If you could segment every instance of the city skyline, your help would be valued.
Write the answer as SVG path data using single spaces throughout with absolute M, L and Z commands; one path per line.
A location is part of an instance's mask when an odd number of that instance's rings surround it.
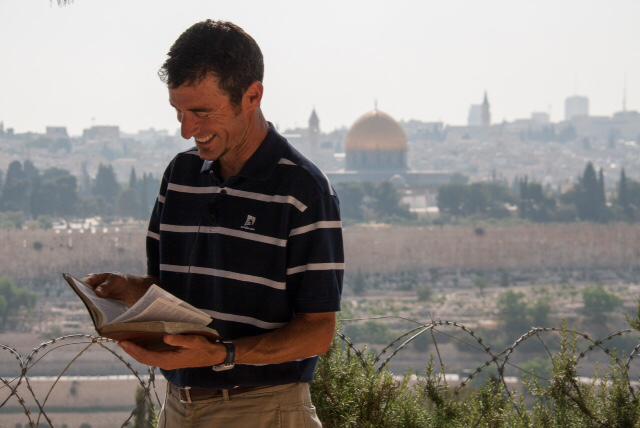
M 118 124 L 126 133 L 152 128 L 175 131 L 177 124 L 167 101 L 166 90 L 155 74 L 174 38 L 193 22 L 210 17 L 235 21 L 256 37 L 266 57 L 264 114 L 281 128 L 304 127 L 313 106 L 318 111 L 323 131 L 349 126 L 378 101 L 379 108 L 399 120 L 439 121 L 453 125 L 466 125 L 469 105 L 480 103 L 485 89 L 490 97 L 493 123 L 529 117 L 532 112 L 549 112 L 553 123 L 564 118 L 564 98 L 576 94 L 589 96 L 592 115 L 609 116 L 622 109 L 623 97 L 628 110 L 640 110 L 640 85 L 633 77 L 640 75 L 640 55 L 634 45 L 640 34 L 633 21 L 640 11 L 640 4 L 632 1 L 618 1 L 614 7 L 599 2 L 570 0 L 559 4 L 546 0 L 518 5 L 502 0 L 479 2 L 454 1 L 433 6 L 400 1 L 392 7 L 384 2 L 331 2 L 310 9 L 289 0 L 264 5 L 256 2 L 214 5 L 197 0 L 179 4 L 113 1 L 97 4 L 80 0 L 61 8 L 45 0 L 27 3 L 11 0 L 0 3 L 0 49 L 3 55 L 1 71 L 0 121 L 20 132 L 42 132 L 47 125 L 63 125 L 75 136 L 92 125 Z
M 587 110 L 578 111 L 578 116 L 612 118 L 616 113 L 627 112 L 638 112 L 638 110 L 628 107 L 624 101 L 620 108 L 608 114 L 595 115 L 591 114 L 589 97 L 582 95 L 571 95 L 564 99 L 563 116 L 559 118 L 548 117 L 549 111 L 531 111 L 527 117 L 514 117 L 509 120 L 505 119 L 498 121 L 487 118 L 485 123 L 475 123 L 479 118 L 472 119 L 469 115 L 464 123 L 451 123 L 444 121 L 432 121 L 417 117 L 407 118 L 393 118 L 399 122 L 404 123 L 415 121 L 427 124 L 439 123 L 445 127 L 490 126 L 497 125 L 525 120 L 540 124 L 549 119 L 548 124 L 558 124 L 562 122 L 569 121 L 576 115 L 568 113 L 566 102 L 578 99 L 586 100 L 586 106 L 580 108 Z M 99 128 L 118 128 L 122 133 L 133 135 L 138 133 L 153 132 L 164 133 L 171 135 L 179 136 L 180 132 L 179 126 L 163 128 L 152 127 L 135 129 L 122 129 L 118 123 L 93 123 L 75 132 L 69 132 L 68 127 L 65 123 L 46 123 L 42 129 L 31 129 L 17 130 L 9 123 L 4 122 L 0 116 L 0 131 L 20 133 L 44 133 L 65 131 L 69 137 L 80 137 L 88 131 Z M 343 125 L 330 129 L 320 127 L 318 131 L 322 133 L 329 133 L 340 130 L 344 131 L 349 129 L 356 121 L 364 115 L 373 111 L 382 111 L 375 100 L 372 108 L 364 112 L 349 124 Z M 275 126 L 281 131 L 294 131 L 298 129 L 305 129 L 309 126 L 307 117 L 307 123 L 297 123 L 286 128 L 280 127 L 276 121 Z M 477 114 L 474 110 L 483 106 L 486 101 L 493 108 L 486 92 L 481 104 L 469 104 L 468 109 L 468 115 Z M 322 124 L 322 113 L 313 106 L 308 114 L 315 116 L 315 120 Z

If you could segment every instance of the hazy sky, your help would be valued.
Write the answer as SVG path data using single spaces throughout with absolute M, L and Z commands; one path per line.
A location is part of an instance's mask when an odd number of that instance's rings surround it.
M 544 0 L 350 1 L 240 1 L 78 0 L 62 9 L 48 0 L 0 0 L 0 121 L 20 132 L 31 130 L 41 132 L 46 125 L 66 125 L 74 135 L 92 124 L 118 124 L 127 132 L 151 127 L 174 130 L 178 127 L 167 100 L 167 90 L 155 75 L 170 45 L 181 32 L 195 22 L 208 18 L 233 20 L 256 38 L 265 56 L 265 97 L 263 105 L 267 118 L 282 127 L 304 126 L 312 107 L 316 106 L 324 131 L 351 124 L 378 100 L 379 108 L 397 119 L 439 120 L 454 124 L 465 124 L 469 105 L 480 102 L 485 88 L 489 93 L 494 121 L 526 117 L 533 111 L 550 111 L 554 121 L 563 118 L 563 98 L 576 92 L 590 97 L 592 114 L 609 115 L 621 109 L 624 75 L 628 79 L 627 104 L 630 109 L 640 109 L 640 0 Z

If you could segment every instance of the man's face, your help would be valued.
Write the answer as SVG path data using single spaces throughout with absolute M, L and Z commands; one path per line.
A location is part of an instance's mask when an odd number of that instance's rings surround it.
M 178 120 L 181 124 L 181 136 L 186 139 L 194 139 L 201 158 L 207 160 L 216 160 L 236 151 L 244 144 L 248 126 L 248 115 L 243 111 L 241 106 L 237 106 L 231 103 L 226 93 L 219 87 L 218 78 L 212 75 L 208 76 L 195 84 L 187 84 L 174 88 L 169 89 L 170 104 L 175 108 Z

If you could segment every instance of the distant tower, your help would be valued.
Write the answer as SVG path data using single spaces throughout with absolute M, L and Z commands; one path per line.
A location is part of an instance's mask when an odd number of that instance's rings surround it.
M 320 132 L 320 124 L 318 116 L 314 107 L 309 118 L 308 123 L 308 129 L 311 134 L 316 133 L 314 134 L 319 134 Z
M 490 105 L 488 99 L 487 93 L 485 90 L 484 95 L 484 97 L 482 105 L 481 115 L 482 125 L 484 127 L 489 127 L 491 124 L 491 118 Z
M 626 74 L 624 77 L 623 93 L 622 106 L 622 111 L 625 112 L 627 111 L 627 83 Z
M 566 98 L 565 103 L 565 120 L 569 121 L 575 117 L 588 116 L 589 114 L 589 101 L 588 97 L 575 95 L 570 97 Z
M 317 147 L 318 139 L 320 132 L 320 123 L 319 118 L 314 107 L 309 118 L 308 123 L 308 135 L 310 143 L 313 148 Z

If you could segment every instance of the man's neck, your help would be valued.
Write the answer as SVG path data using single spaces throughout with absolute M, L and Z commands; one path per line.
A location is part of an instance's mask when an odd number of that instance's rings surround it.
M 268 124 L 261 112 L 257 111 L 254 119 L 247 129 L 247 134 L 245 138 L 245 143 L 238 147 L 238 151 L 234 153 L 229 153 L 219 159 L 221 176 L 225 180 L 230 177 L 237 175 L 241 170 L 244 165 L 256 151 L 264 140 L 268 132 Z

